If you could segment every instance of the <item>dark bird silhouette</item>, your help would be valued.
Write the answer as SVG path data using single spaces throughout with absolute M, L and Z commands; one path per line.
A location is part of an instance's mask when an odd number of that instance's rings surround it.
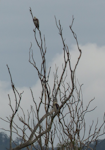
M 59 110 L 59 106 L 57 102 L 57 99 L 55 97 L 53 100 L 53 108 L 55 112 Z
M 34 17 L 33 20 L 35 26 L 39 31 L 39 22 L 38 18 Z

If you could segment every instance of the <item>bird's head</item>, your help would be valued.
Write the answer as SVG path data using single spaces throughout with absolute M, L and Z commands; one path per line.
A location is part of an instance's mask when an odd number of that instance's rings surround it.
M 32 19 L 36 20 L 38 18 L 35 17 Z

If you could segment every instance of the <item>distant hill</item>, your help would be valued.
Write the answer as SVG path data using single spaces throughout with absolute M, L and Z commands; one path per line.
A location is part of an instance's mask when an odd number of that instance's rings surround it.
M 96 150 L 105 150 L 105 139 L 101 140 L 97 140 L 97 146 L 94 142 L 93 144 L 92 142 L 91 147 L 94 148 Z M 96 145 L 96 149 L 95 148 L 95 144 Z M 90 149 L 89 148 L 89 150 L 90 150 Z
M 5 150 L 9 149 L 9 145 L 10 141 L 9 137 L 4 133 L 2 132 L 0 132 L 0 150 Z M 95 148 L 95 143 L 92 143 L 90 146 L 96 150 L 105 150 L 105 139 L 101 140 L 97 140 L 97 145 Z M 21 139 L 17 138 L 15 141 L 15 142 L 18 146 L 21 141 Z M 15 145 L 16 144 L 12 143 L 13 147 L 15 147 Z M 38 145 L 34 145 L 36 146 L 37 149 L 38 147 Z M 26 148 L 21 149 L 24 150 L 26 150 Z M 48 149 L 51 150 L 51 148 Z M 33 150 L 35 150 L 34 148 Z M 88 150 L 90 150 L 89 148 Z
M 9 149 L 9 145 L 10 145 L 10 138 L 4 133 L 3 132 L 0 132 L 0 150 L 8 150 Z M 20 142 L 21 142 L 21 139 L 18 138 L 16 138 L 16 140 L 14 141 L 15 142 L 15 144 L 13 142 L 12 145 L 14 148 L 16 145 L 19 145 Z M 26 150 L 26 148 L 23 148 L 22 150 Z M 35 150 L 34 148 L 33 150 Z M 17 144 L 15 145 L 15 144 Z

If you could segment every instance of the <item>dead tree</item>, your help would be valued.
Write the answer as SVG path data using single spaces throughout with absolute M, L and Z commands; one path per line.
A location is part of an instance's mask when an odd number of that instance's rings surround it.
M 45 36 L 43 40 L 42 37 L 40 29 L 37 30 L 36 25 L 34 31 L 33 29 L 35 41 L 40 52 L 41 58 L 40 68 L 37 67 L 34 57 L 34 54 L 32 48 L 32 43 L 29 50 L 29 62 L 35 69 L 37 73 L 38 77 L 40 81 L 40 89 L 41 93 L 38 100 L 34 97 L 34 92 L 30 87 L 31 97 L 33 101 L 33 104 L 28 111 L 28 115 L 26 114 L 25 113 L 23 109 L 20 105 L 22 98 L 23 90 L 20 94 L 15 86 L 13 82 L 12 76 L 9 68 L 7 64 L 7 66 L 10 77 L 11 82 L 11 86 L 13 91 L 15 102 L 15 108 L 13 107 L 12 102 L 12 101 L 9 94 L 8 96 L 9 100 L 9 105 L 12 111 L 12 115 L 5 120 L 6 119 L 0 118 L 3 120 L 8 123 L 9 123 L 10 128 L 9 133 L 10 131 L 10 146 L 9 150 L 19 150 L 26 147 L 29 150 L 33 148 L 38 149 L 36 148 L 34 143 L 38 142 L 39 148 L 39 149 L 44 150 L 42 149 L 47 150 L 50 144 L 52 148 L 52 150 L 54 149 L 54 140 L 56 135 L 57 137 L 58 133 L 58 128 L 55 124 L 55 120 L 54 122 L 56 115 L 58 118 L 59 124 L 62 128 L 62 132 L 63 131 L 65 135 L 67 131 L 68 130 L 67 125 L 65 122 L 65 116 L 66 116 L 64 112 L 67 107 L 69 111 L 69 116 L 73 119 L 73 115 L 77 114 L 77 118 L 78 120 L 78 114 L 80 118 L 83 118 L 84 112 L 78 113 L 82 107 L 82 103 L 78 110 L 74 110 L 74 105 L 75 107 L 79 106 L 79 100 L 75 101 L 75 99 L 74 92 L 76 88 L 75 79 L 75 73 L 81 57 L 82 53 L 81 48 L 80 50 L 77 38 L 77 37 L 72 28 L 74 19 L 73 17 L 70 29 L 76 41 L 77 47 L 78 52 L 79 52 L 77 60 L 73 68 L 72 69 L 69 49 L 63 37 L 63 32 L 60 21 L 58 24 L 56 19 L 55 17 L 55 22 L 59 32 L 63 46 L 63 51 L 64 57 L 61 76 L 60 74 L 58 78 L 58 71 L 57 67 L 55 70 L 54 77 L 53 88 L 51 88 L 49 80 L 50 76 L 51 66 L 47 74 L 46 61 L 46 45 Z M 79 132 L 81 125 L 77 121 L 76 125 L 80 128 L 76 128 L 76 132 L 71 133 L 70 128 L 69 130 L 69 134 L 67 134 L 67 137 L 72 141 L 76 142 L 77 140 L 72 137 L 72 134 L 76 134 L 79 138 Z M 15 134 L 22 139 L 22 142 L 14 148 L 12 147 L 13 137 L 13 133 Z M 53 103 L 54 99 L 58 99 L 59 97 L 60 104 L 58 110 L 53 109 Z M 18 124 L 16 124 L 14 120 L 17 115 L 19 121 L 21 122 L 23 126 L 18 126 Z M 68 75 L 70 83 L 71 84 L 67 83 L 67 89 L 65 86 L 65 79 Z M 17 113 L 19 109 L 22 111 L 22 116 L 18 115 Z M 30 11 L 33 21 L 33 16 L 31 8 L 30 7 Z M 44 113 L 43 111 L 43 116 L 40 115 L 42 109 L 43 107 Z M 72 125 L 72 121 L 70 119 L 68 124 Z M 36 32 L 37 33 L 38 33 L 40 40 L 41 41 L 38 40 Z M 69 68 L 69 74 L 66 74 L 66 72 Z
M 94 101 L 94 98 L 89 101 L 86 107 L 87 108 L 84 108 L 83 101 L 82 92 L 82 88 L 81 90 L 82 84 L 81 86 L 80 84 L 78 89 L 76 85 L 75 88 L 74 92 L 72 96 L 69 100 L 61 110 L 60 116 L 58 121 L 56 124 L 57 138 L 58 136 L 59 142 L 57 146 L 58 150 L 87 150 L 89 149 L 94 150 L 92 146 L 91 148 L 91 143 L 95 142 L 94 143 L 94 147 L 95 146 L 97 145 L 97 141 L 99 137 L 105 134 L 105 132 L 104 127 L 105 129 L 104 123 L 104 119 L 103 122 L 99 127 L 98 124 L 98 118 L 96 123 L 95 125 L 93 120 L 91 124 L 88 131 L 87 132 L 86 125 L 86 120 L 85 120 L 87 112 L 88 113 L 90 113 L 96 109 L 96 107 L 92 108 L 94 109 L 89 109 L 90 104 Z M 65 95 L 69 89 L 70 87 L 67 88 L 63 85 L 65 87 L 65 91 L 63 94 Z M 65 110 L 66 108 L 66 112 Z
M 69 60 L 69 67 L 71 78 L 71 82 L 66 82 L 66 77 L 67 79 L 68 74 L 65 74 L 65 77 L 63 77 L 61 83 L 59 87 L 59 93 L 58 100 L 59 98 L 59 103 L 63 104 L 63 102 L 67 99 L 68 99 L 61 109 L 60 110 L 60 114 L 58 118 L 58 122 L 54 122 L 56 127 L 56 133 L 59 140 L 58 149 L 63 150 L 88 150 L 89 148 L 93 150 L 91 146 L 91 143 L 94 142 L 95 144 L 94 146 L 98 145 L 97 144 L 97 139 L 101 136 L 105 134 L 105 130 L 104 121 L 105 121 L 104 119 L 102 123 L 99 127 L 98 124 L 98 118 L 96 124 L 94 125 L 94 120 L 90 126 L 88 133 L 88 136 L 86 133 L 86 123 L 85 118 L 86 114 L 91 112 L 95 110 L 96 107 L 90 110 L 89 109 L 90 104 L 94 101 L 94 98 L 89 101 L 85 109 L 83 103 L 82 89 L 82 85 L 79 84 L 79 81 L 77 85 L 77 80 L 75 74 L 76 66 L 76 64 L 72 70 L 71 63 Z M 76 34 L 75 33 L 72 28 L 73 24 L 74 18 L 72 18 L 72 22 L 70 26 L 70 29 L 76 41 L 77 47 L 80 54 L 77 60 L 77 65 L 81 55 L 81 50 L 80 50 Z M 62 31 L 60 23 L 60 21 L 58 25 L 56 20 L 56 25 L 58 29 L 64 46 L 66 45 L 62 35 Z M 58 84 L 58 80 L 56 78 L 55 80 L 55 84 Z M 57 70 L 55 76 L 57 77 Z M 65 59 L 65 54 L 64 56 L 64 61 Z M 72 89 L 73 91 L 71 95 L 71 93 Z M 104 113 L 104 118 L 105 118 L 105 114 Z M 70 94 L 70 98 L 69 96 Z

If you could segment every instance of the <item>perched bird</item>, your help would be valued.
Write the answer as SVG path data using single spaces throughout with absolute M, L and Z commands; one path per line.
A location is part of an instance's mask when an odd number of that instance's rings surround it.
M 53 108 L 55 112 L 59 110 L 59 106 L 57 102 L 57 100 L 54 96 L 53 103 Z
M 39 21 L 35 16 L 33 19 L 34 24 L 39 31 Z

